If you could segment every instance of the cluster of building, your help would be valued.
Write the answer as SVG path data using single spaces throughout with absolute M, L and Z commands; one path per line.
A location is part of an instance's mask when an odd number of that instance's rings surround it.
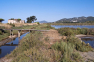
M 20 20 L 20 21 L 17 19 L 11 19 L 13 20 L 9 19 L 8 21 L 9 25 L 11 22 L 11 24 L 18 23 L 25 23 L 25 20 Z

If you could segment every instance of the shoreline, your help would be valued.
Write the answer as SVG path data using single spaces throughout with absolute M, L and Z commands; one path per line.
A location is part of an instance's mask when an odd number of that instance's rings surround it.
M 79 38 L 84 37 L 94 37 L 94 35 L 88 35 L 78 34 L 80 35 L 77 35 L 75 36 Z
M 67 25 L 68 26 L 94 26 L 94 25 Z M 65 25 L 58 25 L 59 26 L 67 26 Z M 56 25 L 54 25 L 54 26 L 58 26 Z
M 78 34 L 80 35 L 75 35 L 75 37 L 77 37 L 82 43 L 83 41 L 81 38 L 85 37 L 83 38 L 88 37 L 90 37 L 88 38 L 93 37 L 93 41 L 94 39 L 94 35 L 88 35 Z M 91 45 L 88 43 L 87 43 L 87 44 Z M 94 49 L 92 46 L 91 47 Z

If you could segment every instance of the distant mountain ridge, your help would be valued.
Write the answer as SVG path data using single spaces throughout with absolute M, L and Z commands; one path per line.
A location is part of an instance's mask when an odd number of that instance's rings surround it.
M 56 20 L 57 23 L 70 22 L 83 22 L 90 21 L 94 21 L 94 17 L 91 16 L 87 17 L 81 16 L 83 17 L 78 17 L 68 18 L 64 18 L 57 21 Z

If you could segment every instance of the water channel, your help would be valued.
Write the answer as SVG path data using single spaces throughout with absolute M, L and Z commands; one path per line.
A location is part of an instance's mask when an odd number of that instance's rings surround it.
M 88 29 L 93 28 L 94 28 L 94 25 L 51 25 L 51 26 L 56 28 L 57 29 L 66 27 L 73 28 L 79 28 L 77 27 L 82 28 L 90 28 Z M 86 37 L 81 37 L 81 40 L 85 42 L 85 43 L 89 43 L 91 46 L 92 47 L 94 48 L 94 36 L 90 37 L 88 36 L 84 36 Z
M 20 40 L 25 36 L 26 36 L 26 34 L 30 33 L 28 32 L 20 36 L 20 38 L 18 37 L 13 40 L 12 40 L 4 45 L 0 47 L 0 58 L 1 58 L 10 53 L 12 52 L 10 51 L 12 51 L 17 47 Z
M 52 25 L 50 26 L 57 28 L 55 29 L 67 27 L 72 28 L 79 28 L 77 27 L 82 28 L 94 28 L 94 25 Z

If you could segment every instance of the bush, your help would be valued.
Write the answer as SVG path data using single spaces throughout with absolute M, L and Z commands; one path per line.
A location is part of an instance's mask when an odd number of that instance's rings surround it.
M 57 29 L 59 33 L 63 35 L 68 36 L 74 35 L 73 30 L 69 28 L 59 28 L 61 29 Z
M 34 22 L 37 23 L 39 25 L 41 24 L 38 22 Z
M 37 22 L 38 25 L 41 23 Z
M 0 29 L 0 35 L 2 35 L 2 31 Z
M 92 27 L 91 29 L 85 28 L 59 28 L 61 29 L 57 29 L 60 34 L 67 36 L 75 35 L 80 34 L 90 35 L 94 35 L 94 29 Z
M 60 62 L 73 62 L 73 61 L 81 61 L 82 62 L 81 56 L 79 54 L 74 53 L 74 45 L 71 44 L 71 43 L 67 43 L 62 41 L 60 43 L 59 42 L 56 42 L 54 45 L 52 45 L 52 49 L 57 50 L 57 51 L 61 51 L 62 57 L 61 57 L 61 60 L 59 60 Z M 58 60 L 57 61 L 58 61 Z
M 89 29 L 87 28 L 82 28 L 81 30 L 81 34 L 83 34 L 87 35 Z
M 79 40 L 79 39 L 72 36 L 68 37 L 67 37 L 66 41 L 69 43 L 73 44 L 74 46 L 75 44 L 75 48 L 76 50 L 84 52 L 91 51 L 93 50 L 90 45 L 86 45 L 85 42 L 81 42 L 81 40 Z
M 12 25 L 10 26 L 15 27 L 15 24 L 10 23 L 9 25 Z

